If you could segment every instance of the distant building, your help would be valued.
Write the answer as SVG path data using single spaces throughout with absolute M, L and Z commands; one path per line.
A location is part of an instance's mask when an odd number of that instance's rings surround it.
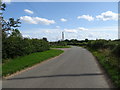
M 64 41 L 64 32 L 62 32 L 62 41 Z

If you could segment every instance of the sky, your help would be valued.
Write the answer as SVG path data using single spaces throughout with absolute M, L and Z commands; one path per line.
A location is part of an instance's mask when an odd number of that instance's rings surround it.
M 45 37 L 50 41 L 54 41 L 61 40 L 62 36 L 61 36 L 63 31 L 65 35 L 65 39 L 76 39 L 81 40 L 86 39 L 86 38 L 90 40 L 101 39 L 117 39 L 118 37 L 118 3 L 116 2 L 9 2 L 11 3 L 7 3 L 7 7 L 6 10 L 3 15 L 6 20 L 11 17 L 15 18 L 15 19 L 19 18 L 21 22 L 22 22 L 21 27 L 18 28 L 24 37 L 35 38 L 41 38 Z

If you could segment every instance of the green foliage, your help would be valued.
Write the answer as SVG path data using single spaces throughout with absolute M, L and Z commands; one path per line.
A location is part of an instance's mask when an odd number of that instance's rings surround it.
M 101 40 L 97 40 L 88 42 L 88 45 L 87 46 L 93 49 L 100 49 L 104 48 L 106 43 L 108 42 L 105 40 L 99 39 Z
M 67 43 L 64 41 L 58 41 L 56 42 L 50 42 L 50 45 L 53 46 L 67 46 Z
M 28 67 L 32 66 L 45 60 L 51 58 L 55 56 L 57 56 L 63 52 L 62 50 L 58 50 L 52 49 L 47 51 L 34 53 L 24 56 L 23 56 L 9 60 L 7 63 L 3 64 L 2 69 L 2 75 L 5 76 L 16 72 Z
M 51 46 L 51 48 L 72 48 L 69 46 Z
M 48 44 L 47 38 L 39 39 L 35 39 L 23 38 L 19 30 L 16 29 L 16 27 L 19 27 L 21 23 L 20 20 L 21 19 L 16 19 L 16 20 L 13 18 L 9 18 L 9 20 L 4 20 L 4 19 L 1 15 L 0 21 L 2 25 L 2 52 L 3 64 L 5 61 L 5 59 L 13 58 L 26 55 L 32 53 L 36 52 L 40 52 L 44 51 L 49 50 L 50 46 L 49 48 L 49 42 Z M 6 6 L 5 4 L 0 2 L 0 10 L 3 11 L 5 10 Z
M 21 38 L 22 40 L 21 36 L 22 37 L 19 31 L 18 30 L 14 30 L 8 38 L 8 34 L 7 33 L 3 31 L 2 34 L 2 38 L 3 36 L 2 41 L 2 55 L 3 59 L 8 58 L 14 58 L 12 57 L 16 56 L 16 54 L 20 53 L 17 51 L 19 47 L 20 49 L 19 45 L 21 44 Z M 15 49 L 16 49 L 16 50 L 15 50 Z
M 110 51 L 112 55 L 114 55 L 118 57 L 120 57 L 120 41 L 118 40 L 111 41 L 109 40 L 110 41 L 104 40 L 96 40 L 92 41 L 89 41 L 87 45 L 88 47 L 95 50 L 100 49 L 108 49 L 112 51 Z
M 90 40 L 86 39 L 85 38 L 85 42 L 88 42 Z
M 6 5 L 5 3 L 0 2 L 0 10 L 5 11 Z
M 47 38 L 43 37 L 43 40 L 47 42 L 48 42 Z
M 113 50 L 112 49 L 112 54 L 116 55 L 115 56 L 120 58 L 120 44 L 117 44 Z
M 110 77 L 113 82 L 113 83 L 116 87 L 120 87 L 120 75 L 119 77 L 120 73 L 119 71 L 120 69 L 120 68 L 118 64 L 119 63 L 119 59 L 110 55 L 110 53 L 109 55 L 107 50 L 107 52 L 105 51 L 95 51 L 91 50 L 91 52 L 92 52 L 94 56 L 96 56 L 100 63 L 104 68 Z
M 49 49 L 48 41 L 47 43 L 45 40 L 41 39 L 42 40 L 36 39 L 32 39 L 31 42 L 32 40 L 32 44 L 34 48 L 34 52 L 39 52 L 44 51 Z
M 44 51 L 49 50 L 50 46 L 49 48 L 49 43 L 46 41 L 42 39 L 35 39 L 23 38 L 20 32 L 18 32 L 20 31 L 16 29 L 14 30 L 13 30 L 11 34 L 5 33 L 7 32 L 2 32 L 3 37 L 2 40 L 2 58 L 5 59 L 10 58 L 14 58 L 18 56 L 22 56 L 32 53 L 36 52 L 40 52 Z M 4 63 L 4 60 L 3 61 Z
M 7 21 L 2 18 L 1 21 L 2 19 L 2 31 L 9 31 L 10 30 L 11 31 L 16 29 L 16 27 L 20 27 L 20 25 L 18 25 L 22 23 L 19 21 L 21 19 L 14 20 L 14 18 L 9 18 L 9 20 Z
M 20 23 L 21 25 L 20 19 L 15 20 L 14 18 L 9 18 L 9 20 L 4 20 L 3 16 L 2 16 L 3 12 L 2 12 L 3 11 L 5 11 L 6 5 L 5 3 L 0 2 L 0 11 L 1 12 L 0 14 L 1 15 L 0 18 L 0 22 L 2 25 L 2 31 L 7 31 L 11 30 L 11 31 L 16 29 L 17 26 L 18 28 Z
M 114 41 L 109 41 L 109 42 L 105 44 L 105 48 L 112 50 L 114 47 L 115 49 L 115 47 L 117 43 L 113 42 Z
M 82 40 L 73 39 L 69 40 L 67 39 L 63 41 L 66 42 L 67 45 L 70 45 L 81 46 L 87 45 L 87 43 L 89 40 L 88 39 Z
M 108 74 L 111 78 L 113 82 L 116 87 L 120 87 L 120 75 L 119 77 L 120 71 L 119 73 L 120 67 L 119 63 L 120 61 L 120 40 L 113 40 L 115 41 L 111 40 L 113 41 L 109 40 L 107 41 L 105 40 L 96 40 L 88 42 L 87 47 L 94 55 L 95 56 L 97 57 L 101 65 L 104 67 Z

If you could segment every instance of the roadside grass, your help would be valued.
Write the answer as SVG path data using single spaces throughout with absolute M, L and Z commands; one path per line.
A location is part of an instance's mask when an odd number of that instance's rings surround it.
M 12 59 L 8 62 L 2 65 L 2 76 L 6 76 L 14 73 L 23 69 L 26 69 L 24 68 L 30 67 L 36 64 L 48 59 L 59 55 L 65 51 L 52 49 L 47 51 L 34 53 L 28 55 L 19 57 L 14 59 Z
M 51 46 L 51 48 L 71 48 L 71 46 Z
M 111 79 L 115 87 L 120 88 L 120 73 L 119 69 L 120 69 L 119 63 L 120 59 L 112 55 L 111 55 L 109 50 L 97 50 L 87 49 L 90 50 L 93 54 L 96 58 L 97 58 L 99 62 L 105 70 Z

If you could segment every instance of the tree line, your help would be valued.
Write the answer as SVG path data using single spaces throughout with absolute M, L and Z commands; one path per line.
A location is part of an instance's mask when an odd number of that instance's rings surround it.
M 48 41 L 44 40 L 45 39 L 41 39 L 33 38 L 34 39 L 26 38 L 22 37 L 21 32 L 20 34 L 19 30 L 16 29 L 12 31 L 11 34 L 7 34 L 6 32 L 1 33 L 3 34 L 2 37 L 2 58 L 4 59 L 11 58 L 15 58 L 15 57 L 27 55 L 31 53 L 40 52 L 44 51 L 49 50 L 50 47 Z
M 31 38 L 24 38 L 20 32 L 17 28 L 18 27 L 20 27 L 21 23 L 19 19 L 9 18 L 9 20 L 5 20 L 3 16 L 2 17 L 4 10 L 5 12 L 6 4 L 1 2 L 0 3 L 0 11 L 3 13 L 0 13 L 0 22 L 2 26 L 2 58 L 4 63 L 4 60 L 17 57 L 20 56 L 22 56 L 32 53 L 45 51 L 50 49 L 49 42 L 48 43 L 47 38 L 39 39 L 35 38 L 29 39 Z

